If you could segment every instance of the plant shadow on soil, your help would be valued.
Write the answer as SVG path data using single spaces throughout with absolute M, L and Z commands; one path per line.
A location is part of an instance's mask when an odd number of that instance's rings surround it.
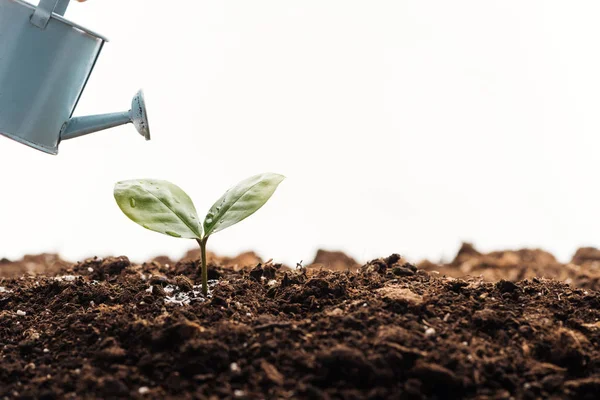
M 193 251 L 177 263 L 162 257 L 138 266 L 125 257 L 90 259 L 73 265 L 51 255 L 31 256 L 19 262 L 0 261 L 0 310 L 0 398 L 56 399 L 61 398 L 184 398 L 445 399 L 534 399 L 551 398 L 596 399 L 600 389 L 600 293 L 596 292 L 600 251 L 582 248 L 571 263 L 562 266 L 550 254 L 537 250 L 482 254 L 466 243 L 453 262 L 444 265 L 425 262 L 416 267 L 397 255 L 371 261 L 362 267 L 345 255 L 321 252 L 310 268 L 293 269 L 260 260 L 250 252 L 235 259 L 211 258 L 209 279 L 217 280 L 207 300 L 197 293 L 197 255 Z M 457 277 L 470 274 L 478 277 Z

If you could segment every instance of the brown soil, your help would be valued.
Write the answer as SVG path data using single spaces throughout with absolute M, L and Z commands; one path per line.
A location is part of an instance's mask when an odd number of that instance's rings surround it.
M 324 268 L 336 271 L 344 271 L 348 270 L 355 271 L 360 268 L 361 265 L 355 260 L 344 253 L 339 251 L 330 251 L 319 249 L 312 263 L 307 268 Z
M 503 279 L 513 281 L 538 277 L 553 279 L 581 288 L 600 290 L 600 250 L 592 248 L 579 248 L 569 263 L 565 264 L 558 262 L 552 254 L 539 249 L 533 250 L 526 249 L 515 251 L 498 251 L 485 254 L 478 251 L 469 243 L 464 243 L 453 261 L 448 264 L 425 261 L 419 264 L 419 268 L 444 275 L 460 278 L 471 277 L 479 277 L 486 281 L 493 282 Z
M 204 300 L 193 286 L 198 283 L 196 255 L 192 252 L 177 263 L 162 257 L 141 265 L 131 264 L 126 257 L 87 260 L 73 265 L 47 255 L 16 262 L 0 261 L 0 274 L 10 276 L 0 280 L 0 398 L 50 399 L 75 398 L 115 398 L 364 399 L 542 399 L 549 398 L 596 399 L 600 390 L 600 294 L 590 288 L 576 288 L 554 280 L 529 276 L 546 274 L 545 265 L 559 265 L 549 254 L 538 251 L 483 255 L 465 248 L 451 265 L 424 265 L 456 272 L 473 258 L 469 273 L 520 269 L 509 265 L 527 263 L 513 281 L 486 282 L 483 278 L 456 279 L 419 269 L 396 255 L 370 262 L 355 272 L 313 268 L 289 269 L 270 262 L 262 263 L 252 252 L 235 259 L 211 258 L 212 296 Z M 579 251 L 572 264 L 588 274 L 600 259 L 599 252 L 588 249 Z M 592 281 L 574 281 L 584 287 Z M 215 266 L 216 261 L 231 267 Z

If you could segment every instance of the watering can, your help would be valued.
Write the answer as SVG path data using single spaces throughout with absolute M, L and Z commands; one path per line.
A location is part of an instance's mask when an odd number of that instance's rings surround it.
M 47 153 L 57 154 L 60 141 L 66 140 L 132 122 L 138 132 L 147 140 L 151 138 L 143 94 L 140 90 L 133 99 L 130 111 L 124 112 L 72 118 L 72 116 L 104 44 L 108 40 L 100 35 L 63 18 L 70 0 L 40 0 L 37 7 L 20 0 L 0 0 L 0 134 Z

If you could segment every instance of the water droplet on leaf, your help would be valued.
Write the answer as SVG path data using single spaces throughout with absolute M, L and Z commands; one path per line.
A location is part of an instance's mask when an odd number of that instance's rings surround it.
M 165 233 L 170 236 L 180 238 L 181 236 L 180 234 L 170 231 L 166 231 Z

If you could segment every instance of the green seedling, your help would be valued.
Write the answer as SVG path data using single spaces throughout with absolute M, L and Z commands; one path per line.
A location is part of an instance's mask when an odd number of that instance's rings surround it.
M 174 237 L 181 238 L 195 239 L 199 244 L 201 251 L 201 261 L 202 293 L 206 296 L 208 292 L 208 282 L 206 251 L 206 244 L 210 236 L 235 224 L 250 216 L 263 206 L 273 194 L 280 183 L 286 178 L 282 175 L 271 173 L 264 173 L 244 180 L 228 190 L 209 210 L 202 224 L 192 201 L 183 190 L 168 181 L 147 179 L 122 181 L 115 184 L 114 191 L 115 200 L 123 213 L 133 221 L 147 229 Z

